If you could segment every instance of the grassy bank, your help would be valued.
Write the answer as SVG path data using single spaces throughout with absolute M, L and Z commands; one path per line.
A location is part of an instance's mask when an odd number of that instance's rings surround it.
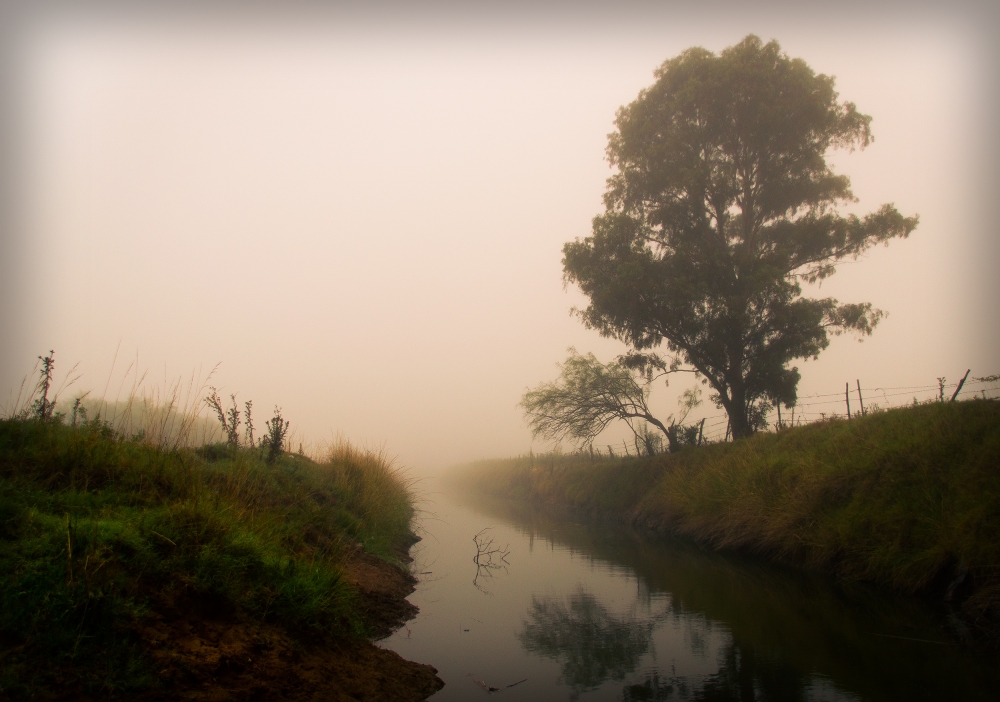
M 54 421 L 0 420 L 0 697 L 46 696 L 53 692 L 125 697 L 161 684 L 138 630 L 143 623 L 196 600 L 214 611 L 233 611 L 245 620 L 283 628 L 302 641 L 341 639 L 365 634 L 366 622 L 359 612 L 355 590 L 344 577 L 344 556 L 359 549 L 392 561 L 409 542 L 412 509 L 406 483 L 381 456 L 340 444 L 320 463 L 295 454 L 282 454 L 272 466 L 257 449 L 235 449 L 219 444 L 193 449 L 163 450 L 138 440 L 123 440 L 99 421 L 72 427 Z
M 996 638 L 1000 619 L 1000 403 L 991 401 L 931 404 L 873 414 L 850 421 L 831 421 L 652 458 L 618 460 L 552 455 L 480 462 L 453 474 L 457 483 L 493 494 L 563 505 L 595 513 L 617 516 L 652 528 L 687 535 L 715 548 L 738 548 L 781 561 L 805 565 L 845 578 L 870 580 L 902 593 L 935 593 L 959 601 L 968 620 Z

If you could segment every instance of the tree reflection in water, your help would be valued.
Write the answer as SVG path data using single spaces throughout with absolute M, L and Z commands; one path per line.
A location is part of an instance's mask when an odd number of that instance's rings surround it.
M 749 700 L 775 702 L 868 700 L 874 702 L 958 699 L 996 701 L 1000 682 L 995 656 L 962 647 L 940 620 L 944 613 L 922 600 L 885 595 L 861 583 L 836 583 L 800 570 L 773 566 L 754 557 L 705 551 L 690 542 L 663 536 L 650 536 L 604 522 L 583 520 L 571 513 L 526 502 L 466 496 L 480 515 L 517 526 L 528 539 L 551 544 L 553 550 L 566 549 L 594 563 L 607 563 L 635 574 L 647 602 L 669 602 L 669 616 L 683 633 L 688 655 L 703 664 L 705 655 L 715 658 L 713 675 L 660 669 L 655 682 L 652 675 L 657 664 L 649 656 L 617 667 L 626 672 L 616 693 L 627 700 Z M 613 680 L 584 672 L 599 667 L 587 661 L 610 655 L 581 652 L 582 642 L 560 633 L 554 610 L 546 613 L 545 600 L 530 608 L 519 645 L 565 664 L 565 683 L 592 686 Z M 585 618 L 570 611 L 571 598 L 556 600 L 566 622 Z M 638 640 L 653 649 L 657 631 L 641 636 L 644 627 L 637 623 Z M 541 627 L 549 627 L 551 635 L 543 637 L 532 634 Z M 716 627 L 720 636 L 698 637 Z M 567 640 L 565 654 L 555 643 L 562 638 Z M 955 641 L 955 645 L 941 645 L 930 641 Z M 669 658 L 672 652 L 663 650 L 659 659 Z
M 813 680 L 774 657 L 757 654 L 753 646 L 741 646 L 733 641 L 722 650 L 719 661 L 720 667 L 717 673 L 695 681 L 675 676 L 663 680 L 656 671 L 642 683 L 624 686 L 622 702 L 681 700 L 695 702 L 801 702 L 808 699 Z M 835 699 L 853 699 L 838 692 Z
M 724 649 L 720 658 L 720 669 L 718 673 L 709 677 L 701 688 L 693 695 L 694 700 L 709 702 L 752 702 L 756 700 L 773 700 L 785 702 L 798 702 L 806 699 L 811 679 L 776 657 L 758 654 L 752 646 L 740 646 L 734 642 Z
M 662 680 L 657 672 L 647 677 L 643 684 L 634 684 L 624 687 L 623 702 L 644 701 L 663 702 L 674 699 L 684 699 L 688 697 L 682 682 L 672 677 L 669 681 Z M 674 695 L 676 691 L 680 697 Z
M 534 597 L 518 639 L 527 652 L 556 660 L 562 667 L 562 680 L 571 687 L 571 699 L 577 699 L 582 692 L 595 689 L 609 680 L 623 680 L 637 669 L 642 658 L 652 648 L 652 632 L 670 611 L 640 619 L 630 615 L 617 615 L 611 612 L 593 595 L 580 589 L 566 598 Z M 664 679 L 655 671 L 641 683 L 626 685 L 623 690 L 623 702 L 678 700 L 697 702 L 756 702 L 762 700 L 778 702 L 801 702 L 807 699 L 812 679 L 777 657 L 758 652 L 753 645 L 742 645 L 732 640 L 719 654 L 719 672 L 705 677 L 672 676 Z
M 562 665 L 562 678 L 573 689 L 573 700 L 584 690 L 596 688 L 607 680 L 623 680 L 626 675 L 634 671 L 642 657 L 650 648 L 653 629 L 664 615 L 640 621 L 630 616 L 618 616 L 610 612 L 592 595 L 581 589 L 564 599 L 534 597 L 523 629 L 518 635 L 518 639 L 527 651 L 556 660 Z

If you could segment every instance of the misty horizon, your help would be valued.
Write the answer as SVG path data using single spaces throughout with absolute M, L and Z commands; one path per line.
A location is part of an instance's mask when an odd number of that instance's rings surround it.
M 569 311 L 586 303 L 578 288 L 563 285 L 562 245 L 589 234 L 611 171 L 604 154 L 616 111 L 653 83 L 654 69 L 693 45 L 718 52 L 752 32 L 835 79 L 840 98 L 871 116 L 875 142 L 864 151 L 830 153 L 833 170 L 849 176 L 858 201 L 843 210 L 865 214 L 888 202 L 921 221 L 909 239 L 876 249 L 804 294 L 872 304 L 890 313 L 870 338 L 839 337 L 814 361 L 800 362 L 799 397 L 843 391 L 844 383 L 887 388 L 934 385 L 937 378 L 997 373 L 1000 345 L 991 304 L 997 297 L 997 224 L 986 216 L 995 183 L 995 137 L 988 131 L 996 50 L 970 10 L 948 17 L 921 9 L 904 23 L 880 13 L 845 41 L 843 24 L 781 17 L 776 11 L 713 25 L 693 10 L 676 20 L 664 13 L 606 23 L 421 25 L 365 19 L 277 24 L 95 20 L 56 14 L 25 24 L 9 62 L 18 148 L 15 233 L 5 238 L 8 296 L 0 391 L 16 390 L 39 354 L 55 349 L 58 380 L 76 362 L 82 376 L 73 389 L 114 400 L 146 371 L 146 387 L 166 387 L 193 375 L 241 401 L 252 400 L 262 422 L 277 404 L 301 441 L 314 446 L 340 436 L 362 446 L 380 447 L 420 475 L 460 462 L 546 450 L 552 444 L 532 438 L 517 403 L 525 390 L 555 378 L 570 346 L 608 362 L 626 348 L 587 329 Z M 653 400 L 665 416 L 692 382 L 677 378 Z M 719 414 L 706 395 L 691 420 Z M 626 435 L 611 428 L 607 444 Z

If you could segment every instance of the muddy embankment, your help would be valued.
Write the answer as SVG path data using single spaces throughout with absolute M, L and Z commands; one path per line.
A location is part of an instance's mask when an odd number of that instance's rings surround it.
M 411 662 L 362 638 L 309 642 L 274 624 L 263 623 L 233 610 L 225 600 L 198 595 L 160 602 L 139 633 L 148 656 L 154 661 L 161 684 L 159 691 L 146 696 L 149 701 L 185 700 L 215 702 L 234 700 L 386 700 L 413 701 L 426 699 L 445 685 L 432 666 Z M 356 549 L 345 562 L 345 575 L 357 593 L 366 626 L 376 639 L 388 635 L 418 612 L 405 598 L 413 591 L 416 581 L 406 570 Z

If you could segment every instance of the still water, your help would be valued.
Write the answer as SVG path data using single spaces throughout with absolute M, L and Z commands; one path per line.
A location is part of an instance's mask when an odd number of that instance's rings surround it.
M 795 570 L 769 566 L 749 559 L 706 552 L 684 541 L 652 538 L 606 523 L 587 523 L 569 515 L 444 490 L 438 483 L 424 483 L 418 531 L 424 539 L 411 550 L 420 583 L 409 599 L 421 609 L 416 618 L 380 644 L 411 660 L 435 665 L 446 685 L 432 700 L 472 700 L 489 695 L 480 685 L 497 688 L 501 700 L 775 700 L 1000 700 L 1000 679 L 994 658 L 975 656 L 958 644 L 947 623 L 949 613 L 917 600 L 887 598 L 862 585 L 846 589 Z M 475 561 L 474 534 L 500 551 Z

